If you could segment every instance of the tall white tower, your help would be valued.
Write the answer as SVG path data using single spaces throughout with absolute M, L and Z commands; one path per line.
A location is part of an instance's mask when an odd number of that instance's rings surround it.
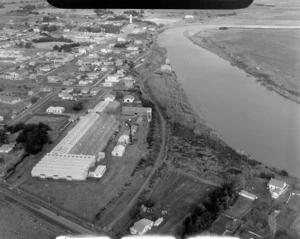
M 131 25 L 132 23 L 132 15 L 131 13 L 129 17 L 130 23 Z

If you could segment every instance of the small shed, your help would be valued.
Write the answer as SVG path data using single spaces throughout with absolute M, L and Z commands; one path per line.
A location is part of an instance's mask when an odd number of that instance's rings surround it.
M 101 178 L 104 174 L 106 171 L 106 166 L 104 165 L 99 165 L 94 172 L 93 175 L 95 178 Z
M 118 140 L 118 143 L 129 144 L 130 140 L 130 137 L 127 135 L 124 134 L 120 136 Z
M 122 157 L 124 155 L 125 151 L 125 146 L 120 144 L 118 145 L 116 145 L 113 150 L 112 153 L 113 156 L 117 156 Z
M 104 101 L 110 101 L 110 102 L 115 100 L 115 95 L 110 94 L 106 94 L 108 95 L 104 96 Z
M 130 103 L 134 101 L 135 97 L 134 99 L 134 96 L 130 95 L 126 95 L 125 97 L 124 95 L 124 102 Z
M 154 226 L 158 226 L 163 222 L 163 218 L 162 217 L 158 218 L 154 223 Z

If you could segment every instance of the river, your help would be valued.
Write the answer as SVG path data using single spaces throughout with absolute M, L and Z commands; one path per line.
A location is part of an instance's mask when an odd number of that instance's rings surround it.
M 268 90 L 257 82 L 254 77 L 247 76 L 246 73 L 218 56 L 194 44 L 182 35 L 185 30 L 199 31 L 202 29 L 198 26 L 169 29 L 158 36 L 158 43 L 167 49 L 167 56 L 170 60 L 172 66 L 175 71 L 179 81 L 182 85 L 194 110 L 205 119 L 228 144 L 251 155 L 255 159 L 264 163 L 270 166 L 274 166 L 287 171 L 291 174 L 300 178 L 300 105 L 286 99 L 274 92 Z

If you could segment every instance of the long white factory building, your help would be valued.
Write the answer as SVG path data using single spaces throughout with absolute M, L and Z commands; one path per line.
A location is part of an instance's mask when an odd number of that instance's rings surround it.
M 95 166 L 96 161 L 96 157 L 106 146 L 108 142 L 119 126 L 119 123 L 114 116 L 102 113 L 94 113 L 99 111 L 99 103 L 93 112 L 85 115 L 77 124 L 54 148 L 51 152 L 45 155 L 36 166 L 32 169 L 31 173 L 32 177 L 73 180 L 84 180 L 87 178 L 90 167 Z M 101 111 L 106 108 L 106 104 L 101 103 Z

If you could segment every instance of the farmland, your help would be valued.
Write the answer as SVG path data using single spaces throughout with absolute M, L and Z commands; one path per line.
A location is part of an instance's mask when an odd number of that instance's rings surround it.
M 240 196 L 237 201 L 231 208 L 226 211 L 226 215 L 228 215 L 232 217 L 240 219 L 247 213 L 248 213 L 251 208 L 253 201 L 244 197 Z
M 199 202 L 207 196 L 209 192 L 216 187 L 209 185 L 191 177 L 179 173 L 173 172 L 167 172 L 161 179 L 160 181 L 153 191 L 151 197 L 156 201 L 156 207 L 158 207 L 162 210 L 166 210 L 168 212 L 167 216 L 162 224 L 159 228 L 159 232 L 165 234 L 175 233 L 177 227 L 182 221 L 189 212 L 191 206 Z
M 21 239 L 25 238 L 38 239 L 42 238 L 46 239 L 50 239 L 54 238 L 59 235 L 63 234 L 64 232 L 50 224 L 37 218 L 37 217 L 29 213 L 23 209 L 16 206 L 4 200 L 0 196 L 0 212 L 1 216 L 0 223 L 1 238 L 10 239 Z

